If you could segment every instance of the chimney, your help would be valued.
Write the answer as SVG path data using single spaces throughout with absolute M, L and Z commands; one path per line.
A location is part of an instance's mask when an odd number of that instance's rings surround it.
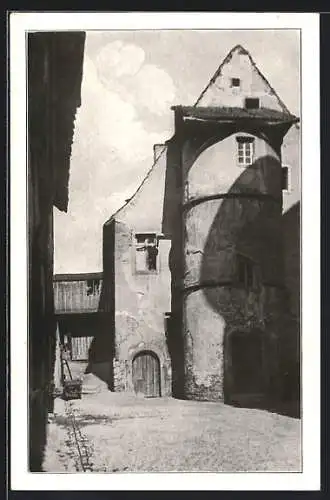
M 156 144 L 153 146 L 154 160 L 154 164 L 157 161 L 161 153 L 165 150 L 166 146 L 165 144 Z

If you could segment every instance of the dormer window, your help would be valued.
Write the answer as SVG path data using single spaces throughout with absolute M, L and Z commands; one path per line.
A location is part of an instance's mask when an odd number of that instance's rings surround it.
M 246 98 L 245 101 L 245 108 L 248 109 L 259 109 L 260 105 L 260 103 L 259 98 Z
M 231 87 L 240 87 L 240 78 L 231 78 Z
M 246 136 L 236 136 L 238 150 L 237 153 L 237 161 L 239 166 L 243 167 L 247 167 L 253 163 L 254 151 L 254 138 Z
M 135 235 L 135 268 L 136 272 L 140 273 L 144 273 L 157 272 L 158 268 L 158 240 L 156 234 L 150 233 L 141 233 Z

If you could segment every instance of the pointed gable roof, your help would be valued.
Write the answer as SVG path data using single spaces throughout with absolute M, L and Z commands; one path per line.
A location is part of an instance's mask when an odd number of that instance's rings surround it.
M 244 98 L 259 98 L 260 102 L 260 107 L 269 109 L 290 115 L 289 110 L 265 77 L 258 68 L 248 51 L 240 45 L 236 45 L 227 55 L 195 103 L 194 107 L 228 107 L 235 108 L 244 107 Z M 236 79 L 237 86 L 233 85 L 232 79 Z
M 258 68 L 248 51 L 240 45 L 236 45 L 227 55 L 193 106 L 174 106 L 170 108 L 175 110 L 179 108 L 181 113 L 189 118 L 222 120 L 247 118 L 264 119 L 269 119 L 274 122 L 285 121 L 296 123 L 300 120 L 292 115 L 271 85 Z M 163 199 L 165 183 L 167 148 L 165 144 L 152 166 L 132 196 L 106 221 L 105 225 L 119 218 L 134 224 L 135 215 L 131 209 L 137 210 L 137 205 L 141 203 L 143 210 L 147 210 L 143 200 L 154 200 L 153 208 L 148 213 L 153 213 L 154 222 L 153 227 L 161 228 L 161 215 L 163 207 Z M 261 97 L 261 107 L 267 109 L 246 110 L 241 97 Z M 233 92 L 236 102 L 228 102 L 228 89 L 230 88 L 231 78 L 239 78 L 243 83 L 243 89 Z M 146 226 L 150 225 L 149 216 L 142 220 L 142 229 L 145 220 L 147 220 Z M 245 58 L 245 63 L 239 64 L 239 57 Z M 266 95 L 269 99 L 263 102 Z M 141 216 L 138 221 L 141 223 Z M 247 81 L 245 76 L 249 76 Z
M 162 224 L 165 184 L 167 149 L 167 145 L 165 144 L 158 148 L 160 150 L 152 166 L 130 198 L 105 222 L 105 226 L 115 220 L 125 223 L 129 226 L 140 232 L 155 232 L 162 233 Z

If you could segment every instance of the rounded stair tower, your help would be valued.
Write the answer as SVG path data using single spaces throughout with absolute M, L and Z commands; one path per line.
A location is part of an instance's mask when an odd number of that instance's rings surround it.
M 176 107 L 177 146 L 181 160 L 181 207 L 182 213 L 180 246 L 181 258 L 180 275 L 184 379 L 183 396 L 188 399 L 238 401 L 273 397 L 279 392 L 279 337 L 283 329 L 282 189 L 281 142 L 292 121 L 288 116 L 262 110 L 256 116 L 215 108 L 190 108 Z

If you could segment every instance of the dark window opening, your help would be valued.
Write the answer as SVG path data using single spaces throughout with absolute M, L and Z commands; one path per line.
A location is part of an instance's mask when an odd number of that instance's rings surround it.
M 237 255 L 237 275 L 238 283 L 242 285 L 246 288 L 250 288 L 256 285 L 256 278 L 255 265 L 253 261 L 247 257 L 241 255 Z
M 91 280 L 87 280 L 87 295 L 94 295 L 98 293 L 99 292 L 100 280 L 98 279 L 89 279 Z
M 240 87 L 240 79 L 238 78 L 232 78 L 231 81 L 231 86 L 234 87 Z
M 282 167 L 282 172 L 281 187 L 283 191 L 288 191 L 289 189 L 289 169 L 286 165 L 285 167 Z
M 155 234 L 135 234 L 136 242 L 136 272 L 142 272 L 157 271 L 158 242 L 157 238 Z
M 157 270 L 157 259 L 158 251 L 157 247 L 153 246 L 147 246 L 147 262 L 148 270 Z
M 259 98 L 246 98 L 245 101 L 245 108 L 248 109 L 258 109 L 260 106 Z
M 136 233 L 135 236 L 136 242 L 139 244 L 145 244 L 146 240 L 149 240 L 149 242 L 157 243 L 156 235 L 153 233 Z

